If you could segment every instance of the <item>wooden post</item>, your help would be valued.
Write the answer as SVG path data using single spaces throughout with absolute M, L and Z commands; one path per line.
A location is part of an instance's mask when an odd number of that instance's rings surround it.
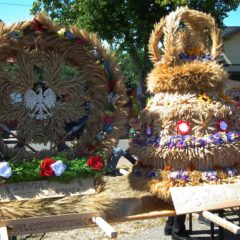
M 117 233 L 105 220 L 101 217 L 94 217 L 92 218 L 93 222 L 95 222 L 107 235 L 108 236 L 111 238 L 115 238 L 117 237 Z
M 9 239 L 8 236 L 7 227 L 0 227 L 0 239 L 3 240 L 8 240 Z
M 202 214 L 203 216 L 212 222 L 235 234 L 240 234 L 240 227 L 220 217 L 208 211 L 203 211 Z
M 211 240 L 214 240 L 214 224 L 215 223 L 211 222 Z

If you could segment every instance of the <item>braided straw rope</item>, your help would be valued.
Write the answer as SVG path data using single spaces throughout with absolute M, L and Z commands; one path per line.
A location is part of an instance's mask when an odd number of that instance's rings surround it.
M 126 121 L 126 114 L 122 107 L 126 101 L 125 89 L 122 82 L 123 78 L 120 71 L 113 61 L 112 57 L 105 50 L 96 35 L 80 30 L 76 27 L 72 27 L 67 31 L 74 36 L 74 39 L 83 39 L 84 43 L 81 45 L 72 40 L 58 34 L 62 27 L 51 22 L 45 15 L 41 13 L 32 21 L 27 21 L 14 24 L 9 26 L 3 25 L 0 26 L 0 62 L 5 62 L 10 58 L 14 58 L 16 62 L 21 68 L 17 69 L 17 76 L 10 76 L 6 71 L 0 72 L 1 93 L 0 122 L 7 122 L 13 120 L 18 120 L 17 132 L 19 137 L 30 143 L 45 143 L 49 141 L 54 145 L 66 136 L 67 132 L 64 129 L 65 122 L 77 121 L 87 113 L 82 106 L 85 101 L 92 101 L 92 107 L 90 108 L 87 121 L 81 136 L 74 140 L 74 149 L 84 148 L 95 139 L 96 135 L 102 130 L 103 120 L 108 103 L 107 98 L 109 91 L 107 86 L 110 79 L 116 82 L 114 89 L 114 93 L 118 95 L 118 99 L 114 105 L 113 119 L 112 123 L 113 129 L 111 133 L 106 135 L 104 139 L 100 144 L 100 148 L 104 150 L 109 154 L 118 141 L 119 136 L 124 133 L 124 125 Z M 28 118 L 29 114 L 23 104 L 17 107 L 12 104 L 10 100 L 9 94 L 13 92 L 24 94 L 27 90 L 33 87 L 35 79 L 34 70 L 34 66 L 39 66 L 44 69 L 44 78 L 47 83 L 47 87 L 53 89 L 57 96 L 68 95 L 69 100 L 62 103 L 57 103 L 53 110 L 52 110 L 54 117 L 47 119 L 43 125 L 33 119 Z M 21 149 L 8 149 L 3 143 L 3 139 L 0 138 L 1 145 L 5 152 L 12 158 L 20 160 L 24 158 L 29 158 L 34 155 Z M 67 65 L 71 66 L 79 72 L 79 76 L 75 76 L 66 78 L 61 77 L 61 65 Z M 107 73 L 102 66 L 102 62 L 107 62 L 110 66 Z M 34 21 L 44 27 L 43 30 L 35 29 Z M 45 152 L 50 156 L 55 152 L 54 148 L 51 152 Z M 12 37 L 13 33 L 19 35 L 16 37 Z
M 211 15 L 200 12 L 199 11 L 191 10 L 186 7 L 182 7 L 171 13 L 165 18 L 161 19 L 161 21 L 155 25 L 150 37 L 149 44 L 149 49 L 150 57 L 153 63 L 158 63 L 159 61 L 165 64 L 170 65 L 176 63 L 176 45 L 177 33 L 179 29 L 181 22 L 187 23 L 194 30 L 205 30 L 206 28 L 210 31 L 210 35 L 212 42 L 212 44 L 210 53 L 212 58 L 214 61 L 221 52 L 222 42 L 219 29 L 218 29 L 214 19 Z M 164 34 L 163 45 L 164 47 L 162 56 L 159 52 L 158 47 L 159 41 Z

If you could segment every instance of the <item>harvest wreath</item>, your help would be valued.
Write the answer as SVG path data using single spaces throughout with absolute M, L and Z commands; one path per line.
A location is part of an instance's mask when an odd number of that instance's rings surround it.
M 53 23 L 43 14 L 39 14 L 31 21 L 22 22 L 8 26 L 1 22 L 0 29 L 0 159 L 0 175 L 2 181 L 15 182 L 37 180 L 44 178 L 68 181 L 76 177 L 84 177 L 98 175 L 102 173 L 111 154 L 113 147 L 117 145 L 119 136 L 123 133 L 125 121 L 125 112 L 122 108 L 126 100 L 125 91 L 122 81 L 122 75 L 110 56 L 105 50 L 95 35 L 90 34 L 75 27 L 63 28 Z M 18 142 L 14 147 L 7 145 L 4 139 L 7 134 L 13 136 Z M 34 144 L 44 144 L 43 150 L 37 151 Z
M 146 107 L 139 115 L 139 121 L 141 128 L 138 133 L 132 134 L 132 138 L 130 143 L 129 152 L 138 157 L 139 162 L 133 169 L 133 173 L 129 177 L 131 185 L 134 189 L 145 190 L 167 201 L 171 201 L 170 187 L 186 186 L 210 184 L 220 184 L 238 182 L 240 173 L 239 169 L 240 145 L 240 121 L 239 103 L 235 101 L 224 92 L 229 80 L 226 72 L 221 64 L 217 61 L 222 49 L 222 41 L 220 32 L 214 20 L 210 15 L 185 7 L 181 7 L 160 20 L 154 27 L 149 42 L 150 57 L 154 65 L 147 77 L 147 83 L 148 91 L 154 95 L 148 102 Z

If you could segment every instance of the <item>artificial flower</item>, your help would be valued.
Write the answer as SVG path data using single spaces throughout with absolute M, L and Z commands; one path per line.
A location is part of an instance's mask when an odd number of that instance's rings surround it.
M 55 161 L 55 160 L 50 158 L 46 158 L 42 161 L 41 166 L 40 176 L 44 177 L 45 176 L 50 177 L 48 176 L 52 176 L 54 175 L 54 171 L 51 166 Z
M 220 119 L 217 123 L 217 127 L 218 131 L 226 132 L 229 128 L 229 126 L 228 122 L 223 119 Z
M 112 92 L 107 96 L 107 98 L 109 103 L 112 103 L 110 104 L 115 105 L 117 101 L 120 97 L 119 95 Z
M 17 40 L 21 37 L 23 36 L 23 32 L 19 30 L 16 30 L 7 34 L 8 36 L 9 37 L 15 40 Z
M 12 104 L 19 103 L 23 101 L 23 97 L 21 93 L 18 93 L 14 92 L 9 95 L 11 100 L 11 102 Z
M 84 46 L 82 45 L 86 44 L 86 40 L 82 38 L 80 38 L 76 40 L 76 43 L 81 46 Z
M 96 170 L 100 170 L 103 166 L 104 165 L 102 160 L 100 156 L 98 155 L 94 156 L 90 156 L 87 160 L 87 165 L 93 169 Z
M 198 99 L 201 103 L 202 102 L 208 103 L 212 102 L 212 100 L 210 96 L 205 93 L 201 94 L 199 94 Z
M 117 81 L 115 80 L 110 80 L 112 79 L 108 80 L 108 83 L 107 81 L 109 91 L 112 92 L 114 91 L 117 84 Z
M 62 37 L 64 37 L 65 32 L 65 28 L 61 28 L 61 29 L 57 31 L 57 34 Z
M 111 124 L 113 120 L 113 116 L 111 115 L 106 114 L 103 119 L 104 123 L 107 124 Z
M 184 120 L 181 120 L 177 122 L 177 130 L 180 135 L 187 135 L 191 130 L 190 123 L 188 121 Z
M 172 169 L 173 169 L 171 165 L 165 165 L 164 167 L 164 171 L 172 171 Z
M 57 161 L 50 166 L 54 172 L 54 173 L 56 176 L 60 176 L 66 169 L 67 168 L 66 164 L 65 164 L 60 160 Z
M 146 130 L 146 132 L 147 136 L 151 136 L 152 134 L 152 128 L 153 130 L 152 124 L 148 124 Z
M 12 173 L 12 171 L 11 167 L 10 167 L 8 162 L 0 162 L 0 177 L 7 178 L 11 177 Z
M 49 29 L 48 28 L 48 27 L 43 25 L 40 21 L 35 18 L 34 19 L 32 22 L 32 26 L 35 31 L 41 31 Z
M 7 63 L 15 63 L 16 62 L 15 58 L 11 57 L 7 58 L 6 62 L 7 60 Z
M 217 171 L 209 170 L 211 171 L 208 171 L 202 172 L 202 180 L 207 181 L 216 181 L 217 179 Z
M 103 132 L 110 133 L 113 131 L 113 126 L 110 124 L 104 124 L 103 128 Z
M 70 40 L 74 40 L 75 38 L 75 37 L 72 32 L 68 31 L 65 31 L 64 34 L 64 36 Z

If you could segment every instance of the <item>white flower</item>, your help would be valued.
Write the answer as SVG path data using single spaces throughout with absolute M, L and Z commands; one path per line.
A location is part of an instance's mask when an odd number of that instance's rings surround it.
M 114 94 L 112 91 L 107 97 L 109 103 L 112 103 L 110 104 L 115 105 L 117 101 L 120 97 L 118 94 Z
M 55 163 L 51 164 L 51 167 L 54 172 L 55 175 L 58 176 L 59 176 L 66 170 L 67 166 L 60 160 L 56 161 Z
M 9 178 L 12 174 L 12 170 L 8 163 L 6 162 L 0 162 L 0 176 L 5 178 Z

